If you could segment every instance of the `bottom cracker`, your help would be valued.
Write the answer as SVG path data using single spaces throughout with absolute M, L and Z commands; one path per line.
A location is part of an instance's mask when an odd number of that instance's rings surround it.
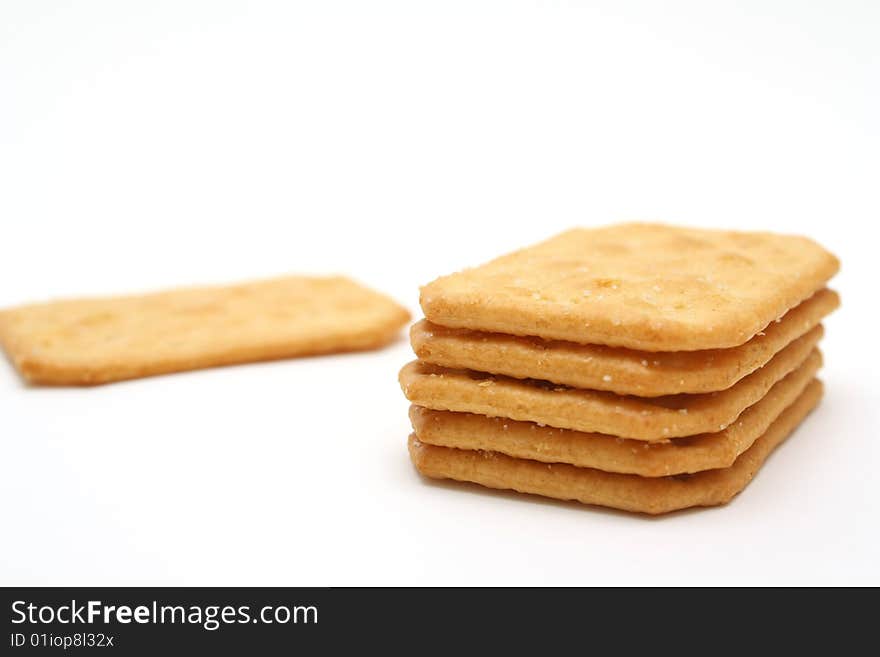
M 783 411 L 760 438 L 728 468 L 706 471 L 687 476 L 652 478 L 607 472 L 563 464 L 548 464 L 505 456 L 499 453 L 464 450 L 423 444 L 412 434 L 409 439 L 409 454 L 419 472 L 427 477 L 472 482 L 491 488 L 514 490 L 562 500 L 574 500 L 584 503 L 649 514 L 661 514 L 690 507 L 724 505 L 747 485 L 772 451 L 784 441 L 821 399 L 823 389 L 820 381 L 814 380 L 793 404 Z

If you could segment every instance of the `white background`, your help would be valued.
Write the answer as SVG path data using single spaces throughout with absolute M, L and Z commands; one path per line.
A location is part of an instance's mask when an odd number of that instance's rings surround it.
M 393 295 L 417 314 L 418 285 L 572 226 L 636 219 L 809 234 L 842 257 L 844 269 L 835 282 L 845 305 L 826 325 L 826 400 L 740 497 L 727 507 L 652 519 L 419 479 L 406 457 L 407 406 L 395 378 L 411 354 L 404 339 L 382 352 L 226 368 L 86 389 L 43 389 L 24 386 L 7 362 L 0 359 L 0 584 L 338 585 L 345 584 L 880 584 L 880 449 L 878 445 L 877 268 L 876 220 L 880 217 L 880 5 L 875 2 L 456 2 L 420 3 L 38 2 L 5 0 L 0 8 L 0 306 L 50 298 L 235 280 L 294 272 L 344 272 Z

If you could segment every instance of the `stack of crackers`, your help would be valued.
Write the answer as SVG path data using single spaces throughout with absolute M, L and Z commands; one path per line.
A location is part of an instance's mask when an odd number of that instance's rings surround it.
M 773 234 L 702 230 L 650 224 L 625 224 L 595 229 L 575 229 L 475 268 L 440 278 L 421 289 L 421 305 L 426 317 L 411 328 L 411 343 L 418 358 L 400 371 L 400 383 L 411 404 L 410 457 L 423 475 L 651 514 L 726 503 L 746 486 L 768 456 L 821 400 L 823 384 L 814 377 L 823 360 L 817 345 L 824 332 L 821 320 L 840 305 L 838 295 L 824 286 L 840 267 L 837 258 L 808 238 Z

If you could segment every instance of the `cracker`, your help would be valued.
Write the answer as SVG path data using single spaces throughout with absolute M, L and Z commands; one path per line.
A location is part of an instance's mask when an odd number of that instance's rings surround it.
M 785 440 L 821 399 L 823 385 L 815 379 L 792 405 L 783 411 L 762 436 L 728 468 L 712 470 L 675 477 L 648 478 L 629 474 L 609 473 L 594 469 L 562 464 L 554 465 L 514 458 L 493 452 L 483 452 L 433 446 L 422 443 L 412 434 L 409 440 L 410 456 L 418 471 L 427 477 L 470 482 L 497 489 L 508 489 L 563 500 L 571 500 L 629 511 L 651 514 L 660 514 L 690 507 L 720 505 L 728 502 L 747 485 L 772 451 Z
M 574 343 L 442 327 L 423 320 L 413 325 L 410 332 L 412 348 L 421 361 L 454 369 L 466 369 L 505 375 L 521 379 L 533 378 L 568 386 L 649 397 L 683 393 L 702 393 L 726 389 L 767 362 L 782 348 L 814 327 L 840 304 L 836 292 L 824 288 L 788 312 L 746 343 L 734 348 L 679 352 L 648 352 L 597 345 L 583 345 Z
M 648 477 L 675 475 L 728 467 L 762 435 L 783 410 L 795 401 L 814 377 L 822 362 L 818 352 L 814 352 L 803 365 L 775 384 L 761 400 L 744 411 L 737 420 L 722 431 L 657 443 L 622 439 L 607 435 L 541 427 L 536 424 L 473 414 L 431 410 L 416 406 L 411 407 L 410 416 L 415 433 L 420 442 L 437 446 L 470 450 L 494 451 L 513 457 L 549 463 L 563 463 L 611 472 L 628 473 Z
M 804 362 L 822 335 L 820 325 L 781 351 L 766 365 L 726 390 L 713 393 L 646 398 L 617 395 L 613 393 L 556 386 L 544 382 L 526 381 L 465 370 L 453 370 L 415 361 L 403 367 L 399 377 L 405 396 L 414 404 L 436 410 L 458 411 L 539 423 L 553 427 L 609 434 L 620 437 L 649 441 L 660 441 L 672 438 L 724 430 L 748 407 L 760 400 L 775 383 Z
M 410 318 L 408 312 L 391 299 L 342 276 L 322 278 L 294 276 L 237 285 L 183 289 L 135 296 L 61 301 L 0 311 L 0 343 L 25 379 L 40 384 L 95 384 L 198 368 L 334 352 L 376 348 L 390 341 Z
M 499 258 L 482 266 L 439 278 L 421 289 L 421 305 L 427 320 L 443 326 L 651 351 L 686 351 L 734 347 L 744 343 L 790 309 L 820 289 L 840 269 L 838 259 L 808 238 L 774 234 L 692 229 L 653 224 L 622 224 L 602 228 L 571 230 L 539 244 Z

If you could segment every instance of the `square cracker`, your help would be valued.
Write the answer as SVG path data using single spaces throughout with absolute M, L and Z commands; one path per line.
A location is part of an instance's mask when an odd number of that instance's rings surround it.
M 629 474 L 609 473 L 589 468 L 580 468 L 565 464 L 549 464 L 506 456 L 495 452 L 484 452 L 433 446 L 420 442 L 413 433 L 408 439 L 411 459 L 420 473 L 427 477 L 471 482 L 491 488 L 515 490 L 519 492 L 649 514 L 660 514 L 690 507 L 722 505 L 726 503 L 745 488 L 773 450 L 782 443 L 818 403 L 822 394 L 822 384 L 815 379 L 792 405 L 783 411 L 762 436 L 728 468 L 705 471 L 686 476 L 650 478 Z
M 520 379 L 537 379 L 573 387 L 650 397 L 684 393 L 693 394 L 724 390 L 765 364 L 781 349 L 813 328 L 840 304 L 838 294 L 824 288 L 788 312 L 744 344 L 733 348 L 677 352 L 648 352 L 601 345 L 589 345 L 530 337 L 447 328 L 423 320 L 411 326 L 410 335 L 412 347 L 419 360 L 447 368 L 472 370 L 509 376 Z
M 399 378 L 404 394 L 411 403 L 433 409 L 465 412 L 544 424 L 553 427 L 600 433 L 646 441 L 656 441 L 723 430 L 735 420 L 743 410 L 760 400 L 776 382 L 801 365 L 809 356 L 823 333 L 821 324 L 782 350 L 767 364 L 724 391 L 694 395 L 677 395 L 649 398 L 622 396 L 607 392 L 564 387 L 537 381 L 526 381 L 465 370 L 452 370 L 415 361 L 401 369 Z
M 751 446 L 783 411 L 796 400 L 813 379 L 822 361 L 815 351 L 803 365 L 775 384 L 763 398 L 743 412 L 738 419 L 723 431 L 653 443 L 618 438 L 602 434 L 580 432 L 543 426 L 532 423 L 466 413 L 432 410 L 416 406 L 410 408 L 410 418 L 417 438 L 421 443 L 458 449 L 499 452 L 508 456 L 547 463 L 562 463 L 612 472 L 635 474 L 645 477 L 669 476 L 730 467 L 739 455 Z
M 683 228 L 656 224 L 621 224 L 602 228 L 571 230 L 536 245 L 499 258 L 481 266 L 439 278 L 421 289 L 421 306 L 428 320 L 443 326 L 653 351 L 685 351 L 734 347 L 744 343 L 771 322 L 821 288 L 840 269 L 838 259 L 807 237 Z
M 0 342 L 23 377 L 32 383 L 76 385 L 96 384 L 198 368 L 334 352 L 376 348 L 390 341 L 409 319 L 409 313 L 394 301 L 347 278 L 293 276 L 235 285 L 181 289 L 135 296 L 58 301 L 0 311 Z

